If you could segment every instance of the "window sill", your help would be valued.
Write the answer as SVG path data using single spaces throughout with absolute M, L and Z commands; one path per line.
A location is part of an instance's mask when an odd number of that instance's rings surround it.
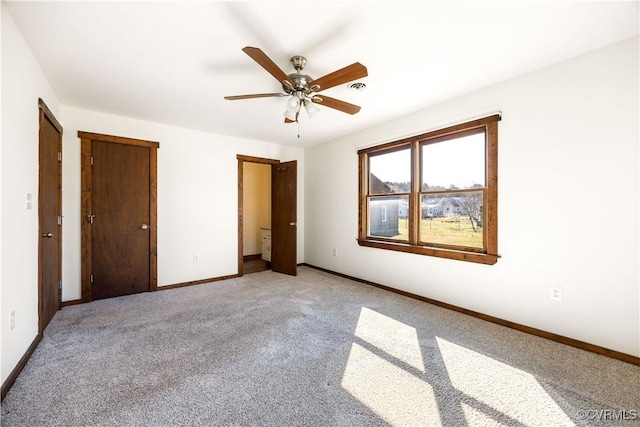
M 492 265 L 496 263 L 499 257 L 498 255 L 493 255 L 481 253 L 460 251 L 445 249 L 411 245 L 407 244 L 386 242 L 367 239 L 358 239 L 358 244 L 362 246 L 397 251 L 408 253 L 451 259 L 470 262 Z

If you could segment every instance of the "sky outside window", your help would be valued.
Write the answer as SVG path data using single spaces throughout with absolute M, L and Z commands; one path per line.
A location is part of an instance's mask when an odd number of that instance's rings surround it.
M 430 187 L 459 188 L 470 188 L 476 185 L 485 186 L 485 137 L 484 132 L 455 139 L 423 146 L 422 151 L 423 189 L 426 182 Z

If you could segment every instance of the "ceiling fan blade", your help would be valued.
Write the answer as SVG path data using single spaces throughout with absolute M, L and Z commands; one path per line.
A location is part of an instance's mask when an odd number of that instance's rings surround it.
M 242 50 L 274 77 L 277 79 L 280 84 L 285 80 L 292 84 L 293 83 L 284 71 L 269 58 L 261 49 L 254 47 L 246 46 Z
M 360 111 L 361 107 L 356 105 L 352 104 L 333 98 L 322 95 L 323 96 L 316 96 L 312 98 L 312 102 L 331 108 L 353 115 Z
M 313 91 L 317 92 L 354 80 L 368 76 L 367 68 L 363 65 L 357 62 L 312 81 L 308 85 L 310 88 L 317 85 L 319 89 Z
M 262 94 L 251 94 L 243 95 L 229 96 L 225 96 L 224 99 L 229 100 L 235 100 L 248 99 L 257 98 L 274 97 L 278 97 L 287 96 L 286 94 L 280 93 L 264 93 Z

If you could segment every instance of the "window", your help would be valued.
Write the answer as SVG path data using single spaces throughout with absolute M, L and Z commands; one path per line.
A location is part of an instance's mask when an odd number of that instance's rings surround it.
M 497 262 L 497 128 L 500 115 L 488 117 L 359 151 L 360 179 L 360 226 L 358 242 L 363 246 L 490 264 Z

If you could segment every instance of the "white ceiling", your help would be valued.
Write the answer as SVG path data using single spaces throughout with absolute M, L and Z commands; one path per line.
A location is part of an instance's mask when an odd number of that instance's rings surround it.
M 639 2 L 547 1 L 477 2 L 427 1 L 342 1 L 270 1 L 90 2 L 4 2 L 41 65 L 51 85 L 63 105 L 222 134 L 277 143 L 305 147 L 340 137 L 571 57 L 639 34 Z M 309 60 L 304 71 L 315 79 L 357 61 L 368 67 L 369 76 L 360 80 L 368 85 L 364 93 L 348 89 L 346 84 L 321 93 L 362 106 L 361 112 L 353 116 L 325 107 L 311 120 L 301 113 L 299 140 L 297 124 L 283 124 L 284 98 L 266 98 L 235 101 L 224 100 L 222 96 L 281 91 L 281 85 L 240 49 L 246 46 L 259 47 L 287 73 L 293 72 L 288 61 L 292 55 L 303 55 Z

